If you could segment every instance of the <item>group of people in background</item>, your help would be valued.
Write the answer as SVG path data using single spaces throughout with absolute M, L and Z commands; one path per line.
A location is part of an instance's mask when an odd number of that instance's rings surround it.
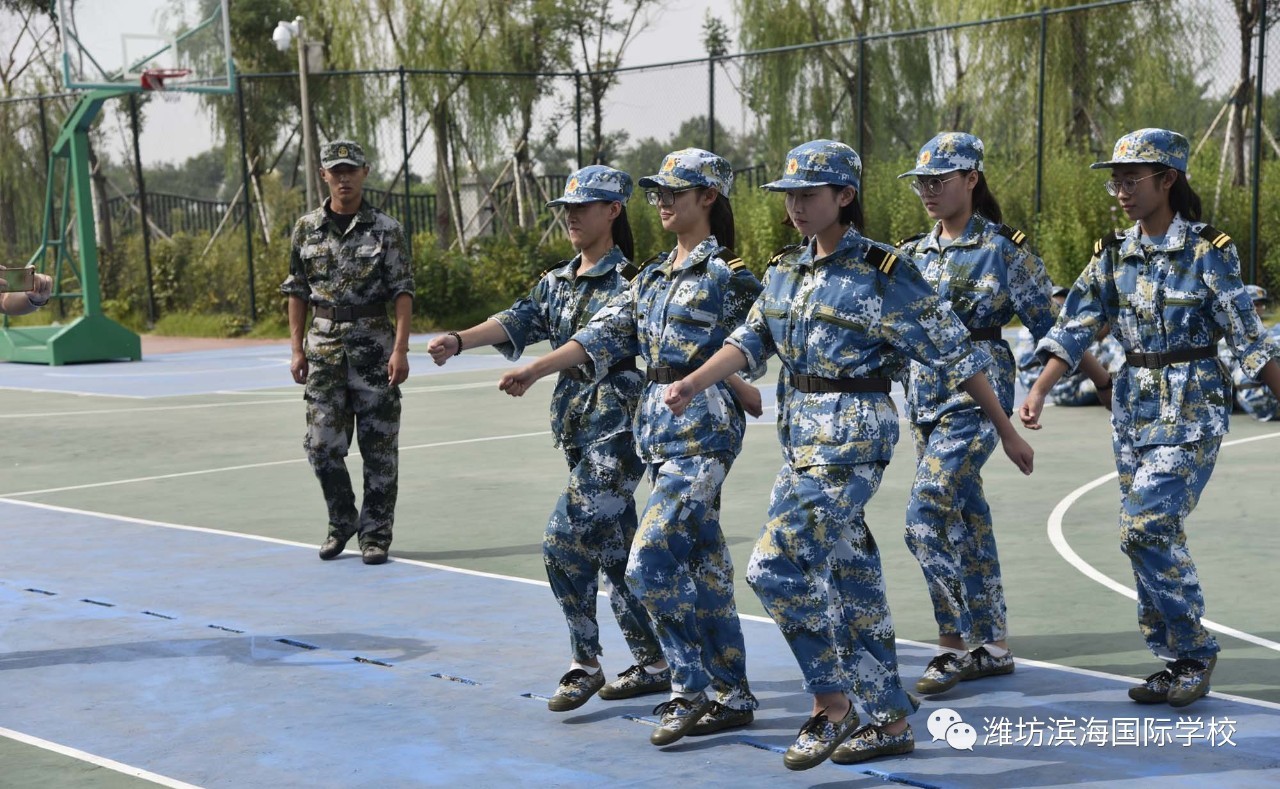
M 1207 692 L 1218 645 L 1200 623 L 1203 601 L 1182 528 L 1213 468 L 1230 409 L 1231 379 L 1218 362 L 1219 344 L 1238 365 L 1236 389 L 1280 394 L 1280 338 L 1266 334 L 1229 237 L 1201 222 L 1199 200 L 1186 182 L 1187 140 L 1167 130 L 1142 129 L 1117 142 L 1106 187 L 1135 225 L 1101 240 L 1073 286 L 1056 289 L 1023 233 L 1008 226 L 986 180 L 982 140 L 968 133 L 940 133 L 921 148 L 915 166 L 900 176 L 919 195 L 932 229 L 893 246 L 863 236 L 862 163 L 856 151 L 839 141 L 813 140 L 791 149 L 769 190 L 778 192 L 800 242 L 773 255 L 761 280 L 734 253 L 733 170 L 723 157 L 695 147 L 673 152 L 639 184 L 675 246 L 636 265 L 626 206 L 634 188 L 629 174 L 598 164 L 576 171 L 552 206 L 563 206 L 575 257 L 547 271 L 524 299 L 476 326 L 439 335 L 427 347 L 437 365 L 477 346 L 493 346 L 513 361 L 531 344 L 549 340 L 553 351 L 502 376 L 499 388 L 520 397 L 540 378 L 556 373 L 550 422 L 570 472 L 546 527 L 543 552 L 548 578 L 569 628 L 570 662 L 547 706 L 555 712 L 576 709 L 589 701 L 665 693 L 650 740 L 657 746 L 751 724 L 758 703 L 747 680 L 744 640 L 734 600 L 735 571 L 720 524 L 721 490 L 742 445 L 748 415 L 762 414 L 757 381 L 777 356 L 777 428 L 783 460 L 745 576 L 795 655 L 813 709 L 783 759 L 794 770 L 909 753 L 915 744 L 908 718 L 921 703 L 902 683 L 878 546 L 864 516 L 900 436 L 891 382 L 902 382 L 917 466 L 905 515 L 905 540 L 921 567 L 939 629 L 938 652 L 913 687 L 921 695 L 941 695 L 960 682 L 1014 672 L 997 548 L 980 472 L 997 445 L 1024 474 L 1032 473 L 1034 452 L 1012 424 L 1016 374 L 1030 392 L 1018 412 L 1025 427 L 1037 430 L 1045 401 L 1110 407 L 1121 492 L 1121 536 L 1138 584 L 1140 630 L 1166 667 L 1129 691 L 1134 701 L 1187 705 Z M 412 286 L 397 227 L 358 199 L 367 164 L 354 142 L 325 147 L 330 201 L 298 223 L 286 292 L 294 331 L 294 378 L 308 387 L 308 453 L 329 501 L 330 525 L 320 558 L 333 558 L 358 533 L 366 564 L 385 562 L 395 495 L 395 437 L 408 317 L 399 315 Z M 595 599 L 601 572 L 633 665 L 609 680 L 602 667 Z M 365 456 L 365 508 L 356 513 L 343 463 L 354 428 Z M 1016 316 L 1025 328 L 1026 344 L 1015 356 L 1001 332 Z M 633 494 L 647 474 L 651 492 L 638 513 Z M 307 335 L 307 304 L 317 313 Z

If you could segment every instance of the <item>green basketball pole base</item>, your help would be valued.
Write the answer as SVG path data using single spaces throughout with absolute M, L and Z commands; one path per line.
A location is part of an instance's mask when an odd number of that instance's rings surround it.
M 80 316 L 67 325 L 57 326 L 11 327 L 0 331 L 0 358 L 10 361 L 43 364 L 57 366 L 70 363 L 115 360 L 141 360 L 141 343 L 138 335 L 104 315 Z

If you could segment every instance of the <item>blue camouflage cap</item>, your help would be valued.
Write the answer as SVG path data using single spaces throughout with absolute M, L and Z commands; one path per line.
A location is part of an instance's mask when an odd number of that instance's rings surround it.
M 320 155 L 321 167 L 325 169 L 329 169 L 340 164 L 347 164 L 359 167 L 367 166 L 367 162 L 363 148 L 358 144 L 349 140 L 334 140 L 322 146 Z
M 1257 285 L 1249 284 L 1244 287 L 1252 302 L 1269 302 L 1268 292 L 1263 288 Z
M 578 170 L 569 176 L 562 196 L 547 203 L 547 207 L 594 202 L 626 202 L 632 192 L 632 179 L 627 173 L 604 165 L 590 165 Z
M 1190 149 L 1189 141 L 1182 135 L 1169 130 L 1156 128 L 1145 128 L 1127 134 L 1120 138 L 1115 145 L 1111 160 L 1092 164 L 1090 169 L 1100 169 L 1122 164 L 1163 164 L 1186 174 Z
M 984 146 L 981 140 L 974 135 L 962 132 L 944 132 L 936 135 L 921 148 L 914 168 L 898 176 L 902 178 L 913 176 L 933 176 L 961 170 L 970 170 L 983 171 Z
M 695 148 L 686 148 L 666 155 L 658 174 L 641 178 L 638 183 L 642 188 L 657 188 L 662 187 L 678 190 L 696 187 L 717 188 L 722 195 L 728 196 L 733 182 L 733 171 L 727 160 L 706 150 Z
M 794 148 L 787 155 L 783 178 L 764 184 L 761 188 L 773 191 L 786 191 L 827 185 L 840 187 L 849 186 L 859 190 L 862 165 L 859 155 L 850 146 L 837 141 L 822 139 L 808 142 Z

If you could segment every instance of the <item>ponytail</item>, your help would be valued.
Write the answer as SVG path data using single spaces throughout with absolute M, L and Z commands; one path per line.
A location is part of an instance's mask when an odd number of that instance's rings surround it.
M 1002 212 L 998 202 L 988 186 L 984 173 L 978 171 L 978 179 L 972 194 L 972 210 L 994 223 L 998 224 L 1003 223 Z
M 634 239 L 628 218 L 626 206 L 620 203 L 620 213 L 612 222 L 611 230 L 613 243 L 620 249 L 629 262 L 634 260 Z
M 723 193 L 718 193 L 715 201 L 710 208 L 709 218 L 710 230 L 719 244 L 732 250 L 735 243 L 735 226 L 733 212 L 728 198 Z
M 1191 187 L 1184 172 L 1176 171 L 1176 178 L 1170 189 L 1169 197 L 1170 205 L 1174 211 L 1190 221 L 1201 221 L 1202 211 L 1202 202 L 1197 193 Z M 1161 164 L 1157 170 L 1162 173 L 1173 168 Z

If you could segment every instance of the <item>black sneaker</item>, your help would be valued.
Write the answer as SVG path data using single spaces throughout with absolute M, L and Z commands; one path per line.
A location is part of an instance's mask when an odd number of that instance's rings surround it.
M 926 695 L 942 693 L 952 688 L 960 681 L 972 675 L 975 669 L 975 663 L 972 654 L 957 655 L 948 651 L 937 655 L 929 662 L 923 675 L 916 683 L 916 691 Z
M 816 766 L 829 758 L 841 743 L 852 734 L 857 727 L 859 720 L 855 707 L 851 704 L 849 710 L 843 718 L 834 722 L 830 721 L 824 712 L 811 717 L 800 730 L 796 740 L 788 749 L 784 755 L 784 765 L 791 770 L 805 770 Z
M 1012 674 L 1015 669 L 1015 662 L 1011 651 L 1007 650 L 1003 656 L 998 657 L 989 652 L 984 644 L 968 653 L 973 661 L 973 668 L 970 673 L 961 677 L 961 682 L 991 676 Z
M 548 707 L 550 711 L 560 712 L 573 710 L 583 706 L 604 684 L 604 672 L 600 669 L 592 675 L 581 669 L 572 669 L 561 678 L 556 692 L 548 701 Z
M 695 724 L 689 732 L 689 736 L 703 736 L 734 728 L 746 726 L 752 723 L 755 718 L 752 709 L 736 709 L 727 707 L 717 702 L 712 702 L 710 710 Z
M 598 692 L 599 698 L 606 700 L 620 700 L 653 693 L 670 691 L 670 669 L 666 668 L 655 674 L 646 671 L 643 666 L 634 665 L 617 675 L 617 679 L 604 685 Z
M 1216 662 L 1216 654 L 1206 662 L 1198 659 L 1182 658 L 1167 666 L 1172 678 L 1168 692 L 1168 703 L 1173 707 L 1183 707 L 1206 695 L 1210 689 L 1210 677 Z
M 700 692 L 692 701 L 678 697 L 658 705 L 653 709 L 653 714 L 660 716 L 660 724 L 652 733 L 650 739 L 652 744 L 659 746 L 672 744 L 687 735 L 693 727 L 710 709 L 712 703 L 704 692 Z
M 1133 701 L 1144 704 L 1164 703 L 1168 701 L 1169 690 L 1174 677 L 1168 669 L 1163 669 L 1147 677 L 1142 684 L 1129 688 L 1128 695 Z

